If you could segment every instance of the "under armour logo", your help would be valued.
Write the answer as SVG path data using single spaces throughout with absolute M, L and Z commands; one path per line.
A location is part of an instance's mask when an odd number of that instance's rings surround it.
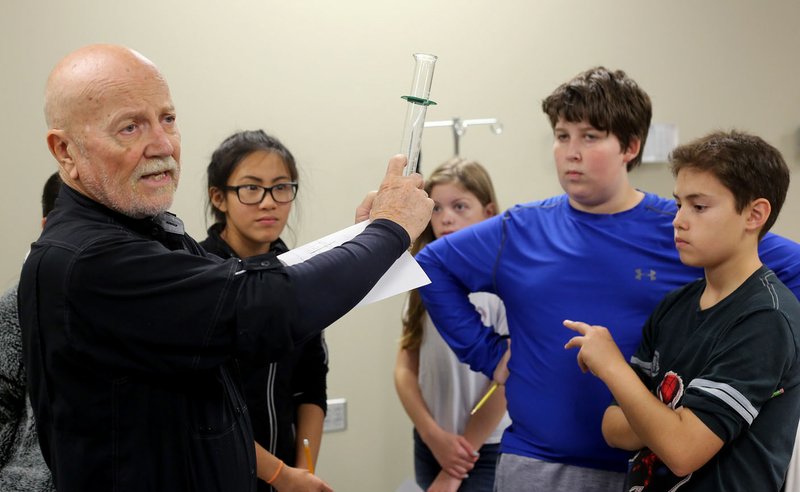
M 655 281 L 656 279 L 656 273 L 653 269 L 649 270 L 649 273 L 643 273 L 642 269 L 638 268 L 636 270 L 635 268 L 636 276 L 636 280 L 642 280 L 643 276 L 649 277 L 650 281 Z

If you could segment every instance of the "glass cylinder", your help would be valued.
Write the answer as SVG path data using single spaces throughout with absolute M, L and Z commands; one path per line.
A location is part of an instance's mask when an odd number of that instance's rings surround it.
M 407 156 L 408 162 L 404 170 L 404 175 L 408 175 L 417 171 L 421 142 L 421 138 L 425 120 L 426 111 L 428 106 L 436 103 L 429 99 L 430 91 L 434 69 L 437 59 L 435 55 L 420 53 L 413 54 L 415 61 L 415 67 L 412 82 L 411 94 L 402 97 L 408 101 L 405 123 L 401 144 L 400 153 Z

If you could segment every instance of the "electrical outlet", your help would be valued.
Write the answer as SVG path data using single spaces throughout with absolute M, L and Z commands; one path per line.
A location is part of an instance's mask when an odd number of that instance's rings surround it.
M 323 424 L 323 431 L 326 432 L 345 431 L 347 427 L 347 403 L 345 398 L 327 399 L 327 412 Z

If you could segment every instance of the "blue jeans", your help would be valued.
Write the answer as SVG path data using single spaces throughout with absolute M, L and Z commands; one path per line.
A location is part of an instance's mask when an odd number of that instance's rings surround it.
M 499 444 L 485 444 L 479 450 L 480 456 L 474 467 L 468 474 L 468 478 L 464 480 L 457 492 L 492 492 L 494 484 L 495 471 L 499 448 Z M 417 483 L 423 490 L 427 490 L 441 470 L 440 466 L 431 451 L 423 441 L 415 429 L 413 433 L 414 443 L 414 456 L 415 478 Z

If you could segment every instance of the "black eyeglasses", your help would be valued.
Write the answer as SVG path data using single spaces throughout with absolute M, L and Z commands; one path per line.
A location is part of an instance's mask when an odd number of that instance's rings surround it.
M 250 184 L 234 186 L 224 186 L 223 188 L 228 191 L 235 191 L 240 202 L 245 205 L 258 204 L 262 202 L 268 192 L 276 203 L 287 203 L 292 202 L 295 198 L 298 187 L 298 183 L 294 182 L 286 182 L 284 183 L 279 183 L 270 187 L 266 187 L 254 184 Z

